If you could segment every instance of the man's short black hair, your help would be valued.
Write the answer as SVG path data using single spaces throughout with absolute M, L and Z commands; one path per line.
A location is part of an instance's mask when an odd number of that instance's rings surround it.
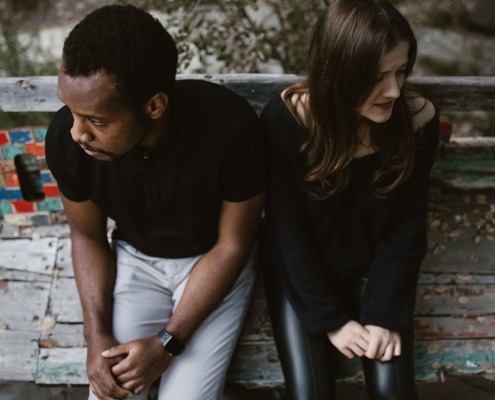
M 74 27 L 65 41 L 63 49 L 63 72 L 71 76 L 90 76 L 97 72 L 103 71 L 116 77 L 116 88 L 122 101 L 127 102 L 133 107 L 139 108 L 156 93 L 161 92 L 171 94 L 175 79 L 178 59 L 177 49 L 174 40 L 158 20 L 143 10 L 130 5 L 123 6 L 115 5 L 108 5 L 93 11 Z

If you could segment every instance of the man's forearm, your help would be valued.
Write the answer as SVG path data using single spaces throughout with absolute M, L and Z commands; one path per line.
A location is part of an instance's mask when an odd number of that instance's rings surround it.
M 194 268 L 189 278 L 183 295 L 176 309 L 170 319 L 166 328 L 172 333 L 176 335 L 184 341 L 188 340 L 199 326 L 219 304 L 231 290 L 242 270 L 247 260 L 247 256 L 239 252 L 229 252 L 222 249 L 214 247 L 200 259 L 198 263 Z
M 110 334 L 111 330 L 111 314 L 113 291 L 115 279 L 115 268 L 113 254 L 108 244 L 84 239 L 73 238 L 72 243 L 72 253 L 75 277 L 82 306 L 84 323 L 84 335 L 87 341 L 94 335 Z

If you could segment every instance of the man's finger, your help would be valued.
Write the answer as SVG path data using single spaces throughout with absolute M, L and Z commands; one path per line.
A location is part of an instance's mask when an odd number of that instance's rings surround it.
M 126 347 L 124 343 L 119 345 L 115 346 L 102 352 L 101 355 L 102 356 L 106 358 L 110 358 L 115 357 L 120 355 L 124 355 L 128 353 L 127 346 Z

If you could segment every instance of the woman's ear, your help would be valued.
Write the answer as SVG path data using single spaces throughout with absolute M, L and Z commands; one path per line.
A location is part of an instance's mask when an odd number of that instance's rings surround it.
M 148 100 L 145 106 L 145 113 L 152 119 L 157 119 L 161 117 L 164 113 L 168 105 L 169 100 L 168 95 L 163 92 L 158 92 L 152 97 Z

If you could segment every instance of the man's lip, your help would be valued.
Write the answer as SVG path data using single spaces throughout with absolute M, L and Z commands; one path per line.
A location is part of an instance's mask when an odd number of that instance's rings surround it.
M 84 151 L 87 154 L 91 156 L 101 155 L 103 153 L 90 149 L 89 149 L 85 147 L 81 146 L 81 147 Z

